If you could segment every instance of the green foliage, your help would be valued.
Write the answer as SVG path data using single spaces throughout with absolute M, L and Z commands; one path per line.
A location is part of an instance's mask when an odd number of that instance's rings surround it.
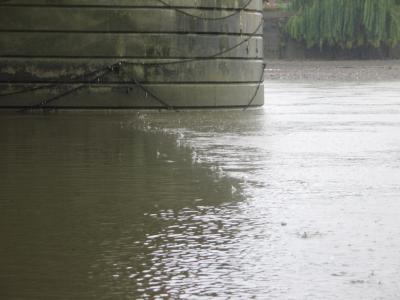
M 329 46 L 333 47 L 337 46 L 348 49 L 366 46 L 378 47 L 385 45 L 392 47 L 400 42 L 400 0 L 290 0 L 290 7 L 295 13 L 289 20 L 286 30 L 291 37 L 296 40 L 304 41 L 309 48 L 317 46 L 321 48 L 325 46 Z

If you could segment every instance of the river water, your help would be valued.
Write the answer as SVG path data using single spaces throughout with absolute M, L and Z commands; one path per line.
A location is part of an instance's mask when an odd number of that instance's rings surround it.
M 327 83 L 271 82 L 265 84 L 266 104 L 263 108 L 245 111 L 229 110 L 158 113 L 105 113 L 0 114 L 0 299 L 333 299 L 400 299 L 400 82 L 362 83 Z

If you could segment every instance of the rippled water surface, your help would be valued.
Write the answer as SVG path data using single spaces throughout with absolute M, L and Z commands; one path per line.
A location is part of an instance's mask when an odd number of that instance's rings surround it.
M 168 113 L 94 113 L 34 115 L 0 114 L 0 299 L 341 299 L 400 299 L 400 83 L 293 83 L 266 82 L 267 103 L 263 109 L 244 111 L 203 111 Z

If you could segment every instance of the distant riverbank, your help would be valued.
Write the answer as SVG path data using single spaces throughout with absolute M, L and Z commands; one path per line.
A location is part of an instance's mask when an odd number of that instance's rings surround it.
M 295 61 L 274 60 L 266 62 L 265 80 L 297 80 L 306 81 L 310 80 L 315 81 L 395 81 L 400 81 L 400 60 L 346 61 Z
M 291 15 L 290 11 L 283 9 L 276 10 L 264 10 L 264 24 L 263 28 L 264 44 L 264 56 L 266 60 L 275 59 L 300 60 L 301 59 L 322 60 L 341 59 L 367 59 L 400 59 L 400 45 L 392 49 L 386 49 L 385 47 L 377 48 L 370 48 L 350 50 L 344 50 L 339 48 L 325 49 L 322 51 L 318 47 L 316 48 L 307 49 L 304 44 L 295 41 L 287 37 L 287 36 L 283 30 Z

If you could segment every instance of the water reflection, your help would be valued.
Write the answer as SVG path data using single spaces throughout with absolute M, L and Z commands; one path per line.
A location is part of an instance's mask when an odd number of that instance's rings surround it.
M 141 293 L 131 276 L 143 269 L 143 264 L 149 264 L 152 249 L 147 247 L 146 237 L 159 233 L 165 224 L 152 216 L 164 210 L 177 213 L 185 208 L 196 207 L 200 201 L 204 205 L 216 205 L 232 200 L 232 187 L 234 180 L 213 175 L 209 169 L 192 164 L 190 151 L 176 151 L 175 139 L 165 134 L 145 133 L 125 126 L 131 122 L 132 116 L 88 115 L 72 115 L 28 116 L 2 115 L 0 122 L 1 138 L 0 163 L 1 167 L 0 198 L 0 232 L 2 237 L 0 261 L 1 269 L 0 298 L 13 299 L 36 297 L 42 299 L 107 299 L 116 297 L 130 299 L 138 297 Z M 126 276 L 130 281 L 122 282 Z M 239 200 L 240 194 L 233 196 Z
M 266 83 L 267 105 L 262 109 L 245 111 L 220 111 L 165 113 L 23 116 L 2 115 L 0 119 L 0 176 L 0 233 L 2 237 L 0 252 L 0 298 L 21 299 L 32 297 L 43 299 L 223 299 L 398 299 L 400 292 L 397 277 L 399 272 L 400 234 L 397 218 L 400 202 L 400 135 L 400 87 L 397 83 L 361 84 L 330 84 L 274 83 Z

